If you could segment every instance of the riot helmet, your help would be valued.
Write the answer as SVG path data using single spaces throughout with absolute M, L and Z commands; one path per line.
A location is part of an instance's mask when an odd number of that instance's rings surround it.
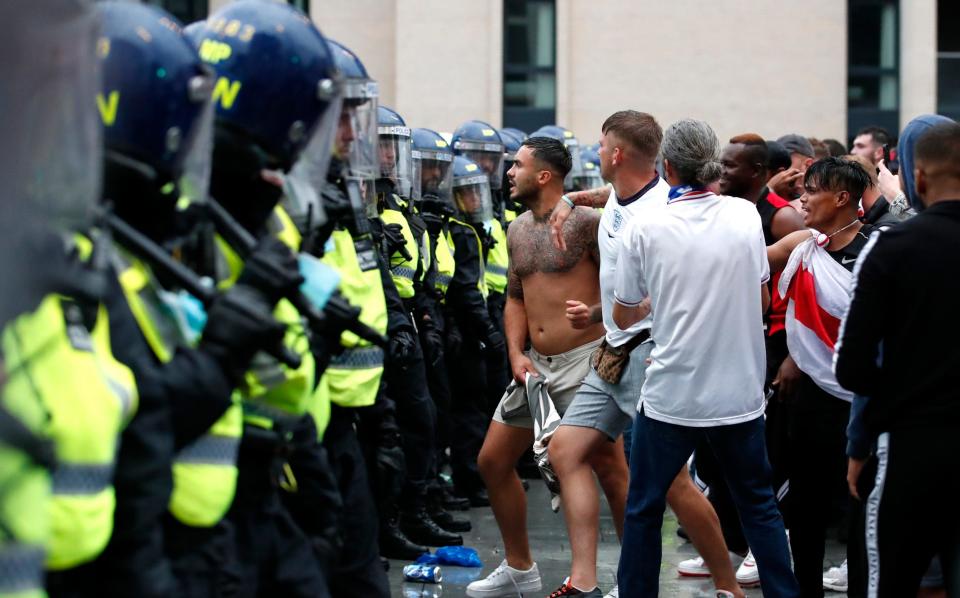
M 497 190 L 501 189 L 504 145 L 496 129 L 487 123 L 477 120 L 471 120 L 460 125 L 452 135 L 451 144 L 456 155 L 466 157 L 482 169 L 489 179 L 491 190 Z
M 211 15 L 194 37 L 201 58 L 215 70 L 217 80 L 213 94 L 217 126 L 214 154 L 215 167 L 212 194 L 248 228 L 259 227 L 273 209 L 282 192 L 286 191 L 293 217 L 301 216 L 304 210 L 320 211 L 319 193 L 324 182 L 339 114 L 341 91 L 332 50 L 321 33 L 303 12 L 285 3 L 262 0 L 236 0 Z
M 105 166 L 104 193 L 120 217 L 156 240 L 163 238 L 173 230 L 176 204 L 181 194 L 198 198 L 206 195 L 210 172 L 213 117 L 211 98 L 214 76 L 200 59 L 173 16 L 156 7 L 125 2 L 111 1 L 97 4 L 102 24 L 102 35 L 97 45 L 103 76 L 100 92 L 95 97 L 104 130 Z
M 350 50 L 337 42 L 329 40 L 344 87 L 342 107 L 338 126 L 333 145 L 333 153 L 338 162 L 339 172 L 330 174 L 342 177 L 348 186 L 349 195 L 357 195 L 363 206 L 354 206 L 371 218 L 378 218 L 375 187 L 375 181 L 379 174 L 378 135 L 377 130 L 379 93 L 377 84 L 369 75 L 361 60 Z
M 452 195 L 453 164 L 454 154 L 447 142 L 435 131 L 424 128 L 417 128 L 412 130 L 412 153 L 415 172 L 419 173 L 415 180 L 415 185 L 419 190 L 417 194 L 418 206 L 421 211 L 443 215 L 449 215 L 455 213 Z
M 414 190 L 419 190 L 419 185 L 414 183 L 415 176 L 411 150 L 412 146 L 411 131 L 403 119 L 396 111 L 381 105 L 378 109 L 378 152 L 380 169 L 379 178 L 390 181 L 393 185 L 396 193 L 405 198 L 414 199 Z
M 573 191 L 588 190 L 603 186 L 605 184 L 600 174 L 599 165 L 599 155 L 589 147 L 584 147 L 580 153 L 582 168 L 581 174 L 573 178 Z

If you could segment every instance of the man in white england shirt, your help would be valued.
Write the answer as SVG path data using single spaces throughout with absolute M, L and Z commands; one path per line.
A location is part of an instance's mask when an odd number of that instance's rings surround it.
M 761 316 L 769 301 L 766 251 L 760 218 L 753 206 L 739 199 L 714 195 L 705 188 L 720 175 L 719 142 L 709 124 L 683 119 L 667 129 L 662 145 L 665 175 L 671 186 L 667 206 L 647 218 L 633 222 L 625 235 L 617 265 L 613 319 L 624 330 L 653 313 L 651 335 L 654 343 L 634 422 L 630 482 L 618 579 L 621 597 L 657 596 L 661 554 L 661 529 L 667 489 L 700 440 L 706 438 L 718 458 L 740 513 L 746 536 L 757 558 L 764 595 L 786 597 L 800 595 L 791 568 L 784 527 L 770 485 L 771 470 L 766 458 L 763 422 L 765 357 Z
M 600 145 L 601 174 L 613 188 L 570 194 L 568 203 L 558 202 L 551 219 L 553 239 L 559 249 L 572 234 L 563 235 L 563 223 L 573 210 L 570 203 L 596 205 L 605 193 L 605 207 L 598 232 L 600 259 L 600 304 L 586 305 L 583 297 L 568 297 L 566 315 L 575 329 L 603 321 L 607 345 L 629 351 L 629 361 L 617 385 L 604 380 L 591 367 L 549 444 L 550 460 L 561 484 L 563 511 L 570 539 L 571 567 L 568 581 L 562 589 L 570 595 L 589 591 L 597 585 L 596 566 L 599 519 L 599 499 L 593 471 L 608 473 L 600 482 L 607 496 L 617 533 L 621 537 L 628 480 L 622 450 L 613 454 L 622 465 L 597 468 L 598 460 L 610 460 L 611 454 L 607 449 L 611 443 L 621 444 L 620 436 L 636 414 L 636 398 L 644 381 L 647 360 L 651 350 L 649 317 L 622 329 L 613 322 L 614 287 L 622 236 L 634 220 L 643 220 L 666 206 L 669 184 L 658 175 L 655 167 L 663 131 L 652 115 L 632 110 L 622 110 L 611 115 L 603 124 Z M 736 580 L 716 514 L 705 497 L 694 485 L 685 464 L 678 465 L 666 499 L 702 556 L 717 588 L 731 592 L 734 597 L 744 596 Z

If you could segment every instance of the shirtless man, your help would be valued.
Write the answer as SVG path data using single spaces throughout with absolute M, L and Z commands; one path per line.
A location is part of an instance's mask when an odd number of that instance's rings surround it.
M 584 209 L 569 218 L 563 231 L 568 242 L 565 250 L 556 249 L 551 242 L 549 217 L 563 194 L 563 181 L 571 166 L 571 157 L 561 141 L 538 136 L 525 141 L 517 153 L 515 164 L 507 174 L 511 187 L 511 198 L 529 208 L 510 225 L 507 241 L 510 261 L 504 321 L 511 369 L 522 393 L 527 372 L 548 377 L 548 391 L 559 412 L 563 415 L 589 369 L 589 358 L 605 331 L 599 320 L 574 328 L 568 322 L 566 298 L 579 297 L 593 305 L 599 303 L 599 255 L 597 241 L 599 213 Z M 541 590 L 542 584 L 536 563 L 532 560 L 526 529 L 526 496 L 515 470 L 517 460 L 533 443 L 533 422 L 528 413 L 505 412 L 501 408 L 510 395 L 505 394 L 496 411 L 477 461 L 489 493 L 490 502 L 504 542 L 506 559 L 490 575 L 467 586 L 468 597 L 510 596 Z M 609 451 L 620 450 L 620 472 L 598 472 L 601 481 L 614 477 L 627 478 L 621 449 L 611 443 Z M 532 348 L 523 352 L 528 339 Z M 601 596 L 598 591 L 584 596 Z

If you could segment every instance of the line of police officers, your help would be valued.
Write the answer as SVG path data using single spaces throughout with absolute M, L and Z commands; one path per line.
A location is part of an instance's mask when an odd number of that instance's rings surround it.
M 12 33 L 0 39 L 3 135 L 0 139 L 0 248 L 2 352 L 0 387 L 0 596 L 389 596 L 382 556 L 413 560 L 430 546 L 459 545 L 470 524 L 448 512 L 488 504 L 475 462 L 492 409 L 509 379 L 502 324 L 507 265 L 505 229 L 519 208 L 506 198 L 505 172 L 524 135 L 471 120 L 456 130 L 450 144 L 431 129 L 410 129 L 398 113 L 378 105 L 376 85 L 352 51 L 322 36 L 306 15 L 280 1 L 238 0 L 186 30 L 162 10 L 136 3 L 77 0 L 11 0 L 0 5 L 0 15 Z M 557 128 L 543 133 L 577 144 L 570 132 Z M 450 466 L 452 485 L 440 473 Z

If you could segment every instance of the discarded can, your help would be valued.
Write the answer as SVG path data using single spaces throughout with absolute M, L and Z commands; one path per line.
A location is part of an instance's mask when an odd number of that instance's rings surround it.
M 427 583 L 439 583 L 442 579 L 442 575 L 440 567 L 428 565 L 423 565 L 411 564 L 404 566 L 403 571 L 404 577 L 407 581 Z

